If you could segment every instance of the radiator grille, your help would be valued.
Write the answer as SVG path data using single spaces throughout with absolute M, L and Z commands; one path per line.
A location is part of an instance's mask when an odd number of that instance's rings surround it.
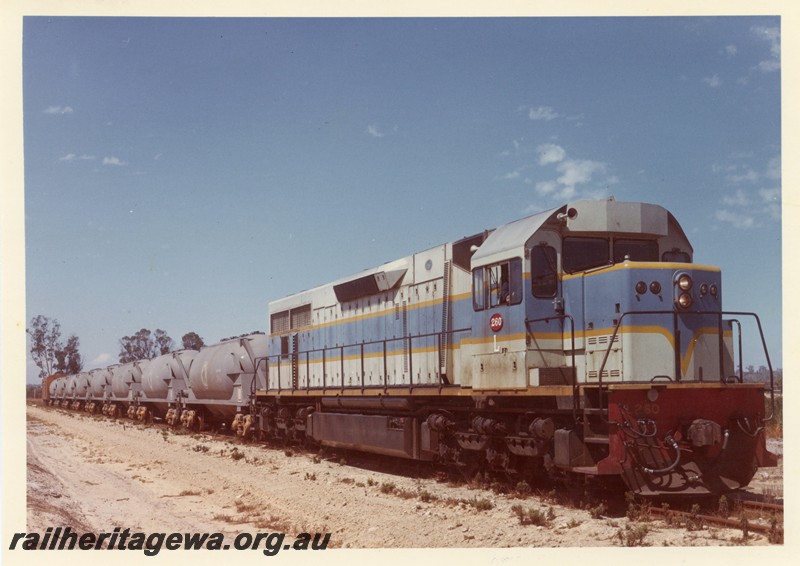
M 289 311 L 285 311 L 277 313 L 271 315 L 271 333 L 278 333 L 288 331 L 290 328 L 290 322 Z
M 309 304 L 290 310 L 291 318 L 291 329 L 299 328 L 311 325 L 311 305 Z
M 603 370 L 602 374 L 603 378 L 619 378 L 621 374 L 620 369 L 615 369 L 613 370 Z M 599 371 L 595 370 L 589 370 L 588 375 L 589 379 L 597 380 Z
M 312 325 L 312 312 L 311 305 L 307 304 L 288 310 L 275 313 L 271 315 L 271 333 L 276 334 Z
M 587 342 L 590 345 L 607 345 L 611 339 L 611 335 L 605 335 L 601 336 L 594 336 L 588 337 Z M 619 335 L 615 335 L 613 341 L 615 344 L 619 342 Z

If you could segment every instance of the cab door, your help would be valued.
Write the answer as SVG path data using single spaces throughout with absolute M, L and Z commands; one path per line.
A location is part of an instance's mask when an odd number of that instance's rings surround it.
M 473 269 L 473 304 L 471 349 L 472 361 L 472 389 L 522 389 L 528 387 L 525 369 L 525 319 L 523 262 L 521 247 L 519 254 Z
M 534 369 L 531 375 L 531 385 L 549 385 L 566 384 L 570 379 L 565 378 L 563 372 L 551 370 L 569 365 L 570 360 L 566 359 L 565 350 L 571 347 L 571 321 L 562 316 L 564 312 L 564 303 L 560 265 L 561 238 L 558 233 L 545 230 L 536 233 L 529 241 L 526 247 L 526 270 L 529 275 L 525 282 L 527 360 L 529 369 Z

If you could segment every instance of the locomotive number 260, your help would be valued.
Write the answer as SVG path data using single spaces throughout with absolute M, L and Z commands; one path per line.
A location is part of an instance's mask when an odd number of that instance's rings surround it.
M 654 415 L 658 414 L 660 410 L 660 406 L 655 403 L 639 403 L 634 406 L 634 413 L 637 414 Z

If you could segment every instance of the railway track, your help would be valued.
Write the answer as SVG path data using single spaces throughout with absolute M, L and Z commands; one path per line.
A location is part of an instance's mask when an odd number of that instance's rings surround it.
M 715 514 L 701 513 L 699 506 L 693 506 L 692 510 L 672 509 L 667 506 L 658 507 L 652 506 L 646 511 L 652 516 L 660 518 L 669 524 L 677 523 L 692 528 L 698 529 L 705 525 L 713 525 L 726 528 L 741 529 L 745 537 L 752 533 L 758 533 L 768 536 L 771 542 L 783 542 L 783 505 L 779 504 L 739 499 L 733 499 L 729 513 L 722 509 Z

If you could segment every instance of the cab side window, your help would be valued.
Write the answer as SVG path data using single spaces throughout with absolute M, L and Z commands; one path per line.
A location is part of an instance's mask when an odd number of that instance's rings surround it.
M 502 306 L 518 304 L 522 302 L 522 262 L 518 257 L 508 261 L 502 262 L 489 266 L 478 268 L 473 271 L 473 306 L 476 311 Z
M 473 307 L 475 311 L 480 311 L 485 309 L 485 298 L 486 294 L 485 290 L 484 273 L 484 268 L 478 268 L 473 271 Z
M 534 297 L 541 298 L 551 298 L 556 296 L 557 290 L 557 269 L 556 250 L 552 246 L 540 245 L 531 249 L 530 257 L 531 259 L 531 286 Z

